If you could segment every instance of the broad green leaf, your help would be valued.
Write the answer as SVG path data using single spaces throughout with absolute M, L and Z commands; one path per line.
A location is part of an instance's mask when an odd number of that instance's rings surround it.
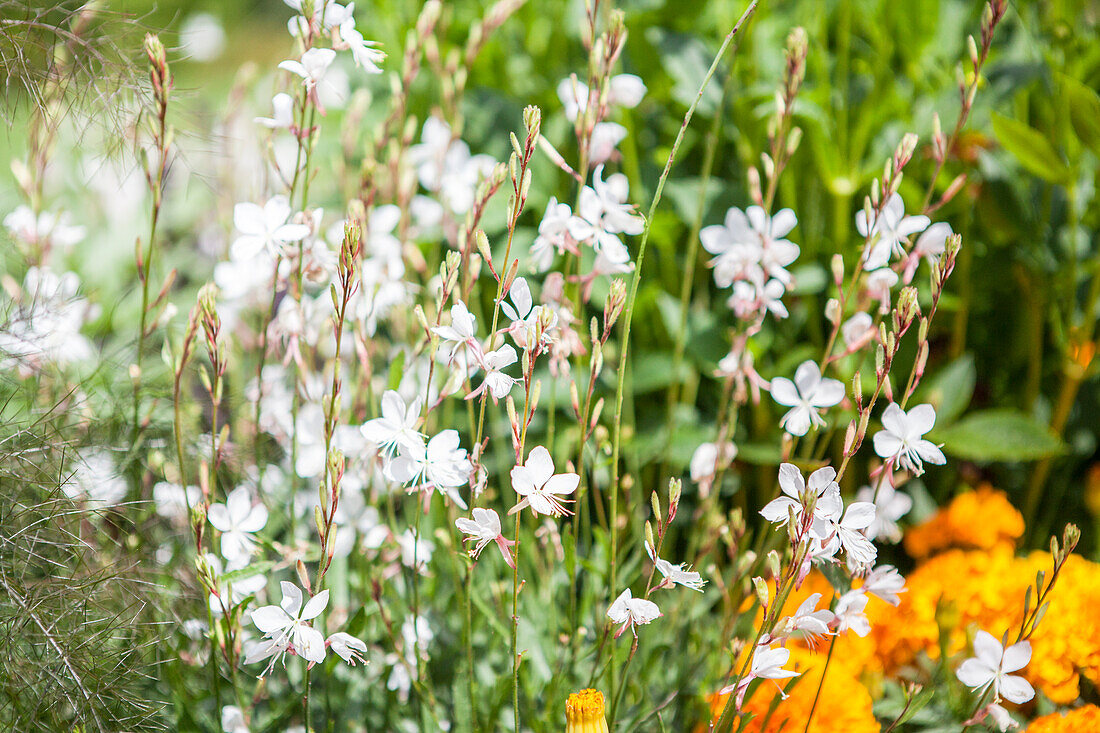
M 1045 135 L 1037 130 L 1023 123 L 993 112 L 992 123 L 995 135 L 1001 145 L 1014 156 L 1025 169 L 1051 183 L 1063 183 L 1069 179 L 1070 171 Z
M 1100 156 L 1100 96 L 1095 91 L 1069 76 L 1060 76 L 1059 80 L 1069 105 L 1070 120 L 1075 133 L 1082 143 L 1096 154 Z
M 1065 453 L 1066 447 L 1062 440 L 1051 432 L 1047 426 L 1024 413 L 1013 409 L 995 409 L 972 413 L 950 427 L 934 431 L 929 438 L 936 442 L 942 442 L 946 451 L 957 457 L 975 461 L 1008 462 L 1032 461 Z

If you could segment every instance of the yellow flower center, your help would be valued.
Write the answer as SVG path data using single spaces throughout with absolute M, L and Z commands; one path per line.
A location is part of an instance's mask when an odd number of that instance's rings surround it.
M 605 703 L 603 694 L 599 691 L 594 689 L 585 689 L 569 695 L 566 705 L 566 714 L 567 720 L 566 733 L 607 733 L 608 729 L 605 717 Z

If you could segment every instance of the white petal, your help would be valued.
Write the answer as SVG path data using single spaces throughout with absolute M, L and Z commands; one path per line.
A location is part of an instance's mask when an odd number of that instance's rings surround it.
M 573 493 L 578 487 L 580 478 L 579 475 L 571 473 L 553 475 L 545 484 L 543 488 L 545 492 L 557 495 L 568 495 Z
M 798 499 L 802 491 L 807 487 L 800 471 L 794 464 L 786 463 L 782 463 L 779 469 L 778 478 L 781 489 L 784 493 L 793 498 Z
M 255 610 L 251 614 L 251 619 L 254 625 L 262 631 L 266 633 L 273 633 L 283 629 L 292 621 L 280 606 L 268 605 Z
M 907 414 L 907 425 L 910 432 L 908 437 L 917 437 L 925 434 L 930 431 L 934 427 L 936 416 L 933 406 L 929 404 L 921 404 L 910 409 Z
M 1021 669 L 1027 665 L 1031 659 L 1032 653 L 1031 647 L 1029 642 L 1023 641 L 1006 648 L 1000 665 L 1003 672 L 1013 672 Z
M 980 660 L 990 668 L 995 669 L 999 668 L 1003 652 L 1003 648 L 998 640 L 990 634 L 982 629 L 976 632 L 973 642 L 973 646 L 976 658 Z
M 1007 700 L 1017 704 L 1021 704 L 1031 700 L 1035 694 L 1033 687 L 1027 680 L 1019 676 L 1010 675 L 1004 676 L 1000 679 L 999 688 L 1000 694 Z
M 790 407 L 799 404 L 801 400 L 797 389 L 791 380 L 782 377 L 778 377 L 771 380 L 771 394 L 774 401 L 781 405 Z
M 537 446 L 529 454 L 524 466 L 528 471 L 534 486 L 539 487 L 543 486 L 554 475 L 554 465 L 551 456 L 545 447 L 541 446 Z
M 309 620 L 314 618 L 320 614 L 327 606 L 329 598 L 329 591 L 326 589 L 315 595 L 307 602 L 302 610 L 300 617 L 303 620 Z

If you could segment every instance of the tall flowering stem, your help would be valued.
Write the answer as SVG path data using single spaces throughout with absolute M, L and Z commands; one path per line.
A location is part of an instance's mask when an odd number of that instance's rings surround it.
M 960 78 L 958 88 L 961 105 L 955 126 L 948 138 L 943 138 L 938 116 L 934 118 L 933 155 L 936 165 L 922 204 L 922 212 L 928 214 L 938 209 L 953 197 L 966 179 L 961 176 L 953 181 L 938 202 L 932 203 L 936 182 L 950 152 L 954 147 L 968 119 L 981 79 L 981 73 L 989 54 L 995 29 L 1007 12 L 1007 0 L 988 0 L 982 14 L 980 48 L 972 36 L 968 36 L 967 43 L 971 67 L 969 78 Z
M 695 98 L 686 113 L 659 180 L 647 215 L 639 246 L 635 271 L 623 313 L 622 344 L 617 376 L 615 417 L 613 430 L 610 493 L 610 516 L 613 520 L 617 515 L 620 484 L 620 469 L 619 456 L 621 445 L 622 408 L 624 397 L 631 322 L 641 278 L 645 252 L 653 219 L 674 160 L 699 102 L 726 51 L 741 28 L 756 12 L 760 0 L 752 0 L 724 40 L 714 58 L 702 82 Z M 609 588 L 617 589 L 617 528 L 612 520 L 609 527 L 610 545 L 608 564 Z M 615 689 L 615 667 L 612 663 L 608 668 L 611 683 L 609 689 Z
M 357 266 L 362 254 L 361 230 L 358 224 L 353 220 L 345 225 L 345 231 L 338 262 L 337 282 L 331 286 L 330 291 L 335 309 L 332 319 L 335 350 L 333 361 L 333 370 L 328 402 L 325 406 L 324 423 L 324 440 L 326 463 L 324 478 L 319 488 L 319 503 L 315 509 L 315 521 L 321 545 L 321 560 L 315 585 L 318 592 L 323 588 L 324 578 L 333 561 L 335 549 L 332 545 L 334 537 L 334 520 L 340 497 L 340 484 L 344 470 L 344 458 L 339 452 L 333 450 L 332 443 L 340 412 L 341 400 L 341 354 L 344 330 L 349 306 L 358 288 Z
M 131 371 L 134 394 L 133 419 L 133 433 L 135 437 L 140 430 L 140 396 L 143 376 L 142 367 L 146 341 L 153 327 L 149 320 L 151 310 L 163 302 L 174 277 L 170 275 L 154 302 L 150 304 L 150 281 L 157 229 L 163 198 L 163 188 L 174 131 L 167 123 L 167 108 L 174 81 L 167 61 L 165 48 L 156 34 L 146 34 L 144 50 L 149 62 L 150 78 L 153 94 L 153 119 L 149 127 L 154 155 L 152 160 L 146 159 L 145 178 L 152 195 L 151 215 L 147 246 L 144 251 L 140 239 L 136 244 L 135 251 L 137 270 L 142 289 L 142 300 L 136 358 Z

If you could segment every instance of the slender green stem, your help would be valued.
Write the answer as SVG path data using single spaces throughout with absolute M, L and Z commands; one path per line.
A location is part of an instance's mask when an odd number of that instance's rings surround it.
M 819 682 L 810 711 L 809 711 L 804 729 L 804 733 L 809 733 L 810 728 L 820 697 L 825 680 L 834 652 L 837 635 L 831 637 L 825 664 Z
M 698 202 L 688 239 L 688 250 L 685 256 L 685 265 L 680 294 L 680 315 L 674 343 L 671 372 L 674 377 L 668 393 L 666 421 L 670 432 L 675 430 L 675 409 L 681 395 L 680 384 L 678 377 L 686 346 L 688 317 L 695 280 L 701 229 L 706 210 L 706 194 L 711 179 L 721 132 L 724 110 L 734 77 L 731 69 L 723 85 L 721 97 L 708 133 L 699 185 Z M 660 486 L 665 483 L 663 474 Z
M 511 643 L 512 667 L 512 693 L 514 732 L 519 733 L 520 729 L 519 680 L 518 629 L 519 564 L 520 534 L 522 512 L 516 512 L 515 518 L 513 583 L 512 606 Z
M 610 511 L 609 534 L 610 540 L 608 586 L 612 594 L 617 592 L 616 564 L 617 546 L 617 527 L 616 523 L 620 477 L 619 457 L 621 446 L 622 411 L 632 317 L 642 274 L 645 254 L 652 222 L 671 168 L 695 111 L 702 96 L 732 40 L 743 25 L 755 13 L 759 0 L 752 0 L 740 18 L 725 38 L 703 80 L 696 97 L 686 113 L 656 188 L 646 219 L 635 264 L 635 271 L 623 315 L 622 344 L 617 376 L 616 405 L 613 433 L 610 492 Z M 609 668 L 611 684 L 608 689 L 614 689 L 615 670 L 613 663 Z

